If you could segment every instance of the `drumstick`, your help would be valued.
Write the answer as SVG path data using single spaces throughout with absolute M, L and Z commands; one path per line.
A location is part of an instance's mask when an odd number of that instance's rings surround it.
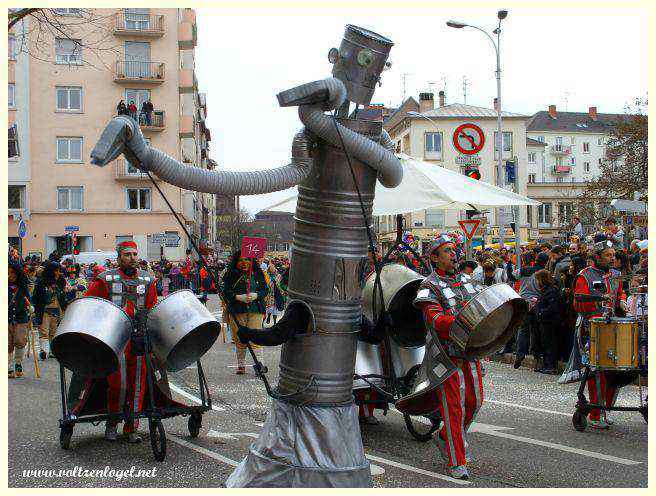
M 36 377 L 40 379 L 40 370 L 38 362 L 36 350 L 35 345 L 34 329 L 32 324 L 30 321 L 30 323 L 31 345 L 32 351 L 35 367 Z

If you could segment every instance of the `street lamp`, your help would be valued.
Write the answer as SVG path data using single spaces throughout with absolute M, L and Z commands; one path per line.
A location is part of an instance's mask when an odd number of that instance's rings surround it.
M 503 168 L 503 143 L 501 105 L 501 79 L 500 46 L 501 21 L 508 16 L 508 11 L 504 9 L 497 11 L 498 25 L 493 32 L 496 36 L 496 43 L 492 36 L 485 30 L 477 26 L 458 21 L 450 20 L 446 22 L 447 26 L 458 29 L 469 27 L 477 30 L 485 34 L 492 44 L 495 51 L 496 59 L 496 69 L 495 73 L 497 84 L 497 142 L 498 157 L 497 168 L 497 186 L 502 186 Z M 497 216 L 499 227 L 499 237 L 501 245 L 504 241 L 504 223 L 500 213 L 501 209 L 497 209 Z M 517 266 L 520 266 L 520 251 L 518 231 L 518 226 L 519 214 L 516 218 L 515 233 L 517 261 Z

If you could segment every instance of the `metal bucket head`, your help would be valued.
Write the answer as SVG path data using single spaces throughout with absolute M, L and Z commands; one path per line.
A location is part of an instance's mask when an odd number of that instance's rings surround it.
M 361 341 L 357 341 L 357 348 L 355 366 L 355 374 L 362 376 L 372 375 L 385 376 L 383 363 L 380 350 L 380 345 L 375 345 Z M 367 389 L 371 387 L 368 383 L 361 379 L 355 378 L 353 384 L 353 389 Z M 377 377 L 368 377 L 366 380 L 380 387 L 384 386 L 384 379 Z
M 410 269 L 400 264 L 389 264 L 382 267 L 380 281 L 383 293 L 383 302 L 386 308 L 390 313 L 395 327 L 390 332 L 391 339 L 401 347 L 408 348 L 424 346 L 426 335 L 422 312 L 413 306 L 413 302 L 416 296 L 418 288 L 423 279 L 421 275 Z M 381 311 L 379 289 L 375 285 L 376 274 L 374 272 L 367 278 L 363 292 L 363 312 L 370 320 L 375 321 Z
M 159 302 L 149 312 L 146 324 L 149 332 L 154 353 L 165 365 L 168 371 L 179 371 L 192 364 L 202 357 L 211 347 L 219 336 L 220 330 L 220 324 L 216 319 L 191 291 L 186 289 L 172 293 Z
M 56 333 L 51 343 L 51 348 L 60 363 L 66 368 L 87 377 L 99 378 L 105 377 L 118 370 L 119 366 L 119 357 L 123 354 L 131 335 L 132 322 L 129 316 L 119 307 L 104 299 L 96 297 L 83 297 L 74 300 L 69 304 L 63 316 Z
M 458 323 L 470 333 L 465 350 L 467 356 L 473 358 L 480 358 L 488 356 L 503 346 L 515 333 L 521 324 L 528 310 L 528 303 L 519 296 L 508 284 L 500 283 L 486 288 L 467 302 L 457 317 Z

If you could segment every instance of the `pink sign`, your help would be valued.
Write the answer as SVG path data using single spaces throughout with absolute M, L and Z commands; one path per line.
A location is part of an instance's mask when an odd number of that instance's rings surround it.
M 266 238 L 250 237 L 245 237 L 242 239 L 241 252 L 242 257 L 254 258 L 258 259 L 264 257 L 264 253 L 266 249 Z

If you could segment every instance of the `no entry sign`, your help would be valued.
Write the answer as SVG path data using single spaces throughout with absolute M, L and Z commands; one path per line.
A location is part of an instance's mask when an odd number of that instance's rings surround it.
M 258 259 L 264 257 L 264 253 L 266 249 L 266 238 L 252 237 L 245 237 L 242 239 L 241 252 L 242 257 L 254 258 Z
M 473 123 L 466 123 L 457 127 L 453 135 L 453 143 L 455 148 L 461 153 L 465 155 L 472 155 L 481 151 L 485 143 L 485 137 L 481 128 Z

